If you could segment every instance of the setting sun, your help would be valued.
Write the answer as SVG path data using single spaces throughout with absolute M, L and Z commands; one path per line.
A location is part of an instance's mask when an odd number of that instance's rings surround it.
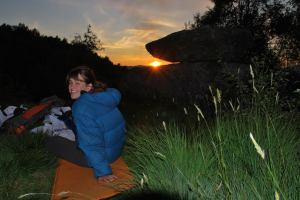
M 160 66 L 161 66 L 162 63 L 158 61 L 154 61 L 149 64 L 152 68 L 153 67 L 156 68 Z

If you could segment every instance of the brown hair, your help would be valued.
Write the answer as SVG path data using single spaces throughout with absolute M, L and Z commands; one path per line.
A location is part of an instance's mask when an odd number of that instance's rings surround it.
M 88 84 L 92 84 L 94 93 L 95 92 L 98 92 L 105 91 L 107 87 L 108 86 L 104 83 L 100 81 L 96 80 L 96 77 L 94 72 L 90 67 L 84 66 L 78 66 L 70 70 L 66 77 L 66 81 L 68 85 L 69 80 L 72 78 L 76 80 L 78 80 L 78 75 L 80 74 L 84 80 L 85 83 Z

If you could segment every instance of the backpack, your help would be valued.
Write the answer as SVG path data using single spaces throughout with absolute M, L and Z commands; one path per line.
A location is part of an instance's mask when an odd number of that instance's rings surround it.
M 22 134 L 27 128 L 32 126 L 50 112 L 51 108 L 53 105 L 58 106 L 60 106 L 64 104 L 64 102 L 56 96 L 52 96 L 45 98 L 42 100 L 36 105 L 35 105 L 19 114 L 14 116 L 15 117 L 10 118 L 4 122 L 3 130 L 1 131 L 6 131 L 9 133 L 18 134 Z

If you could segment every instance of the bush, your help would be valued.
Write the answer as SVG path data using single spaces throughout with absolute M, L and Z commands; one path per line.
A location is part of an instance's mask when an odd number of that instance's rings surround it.
M 222 95 L 225 102 L 231 101 L 239 104 L 242 109 L 251 109 L 253 106 L 256 107 L 263 105 L 271 110 L 271 107 L 278 107 L 277 105 L 278 103 L 280 109 L 284 111 L 300 111 L 300 81 L 299 83 L 300 74 L 299 69 L 295 68 L 279 69 L 270 69 L 266 67 L 263 67 L 261 63 L 256 63 L 258 64 L 249 65 L 251 76 L 246 80 L 241 80 L 238 76 L 238 74 L 227 73 L 223 73 L 222 76 L 224 81 L 220 85 L 216 86 L 222 91 Z

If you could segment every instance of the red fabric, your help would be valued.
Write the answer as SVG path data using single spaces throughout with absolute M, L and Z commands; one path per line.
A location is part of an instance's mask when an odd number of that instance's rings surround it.
M 23 118 L 27 120 L 29 119 L 36 114 L 40 112 L 46 108 L 50 106 L 51 106 L 52 103 L 50 102 L 48 103 L 40 104 L 33 107 L 26 111 L 25 112 L 22 116 Z

